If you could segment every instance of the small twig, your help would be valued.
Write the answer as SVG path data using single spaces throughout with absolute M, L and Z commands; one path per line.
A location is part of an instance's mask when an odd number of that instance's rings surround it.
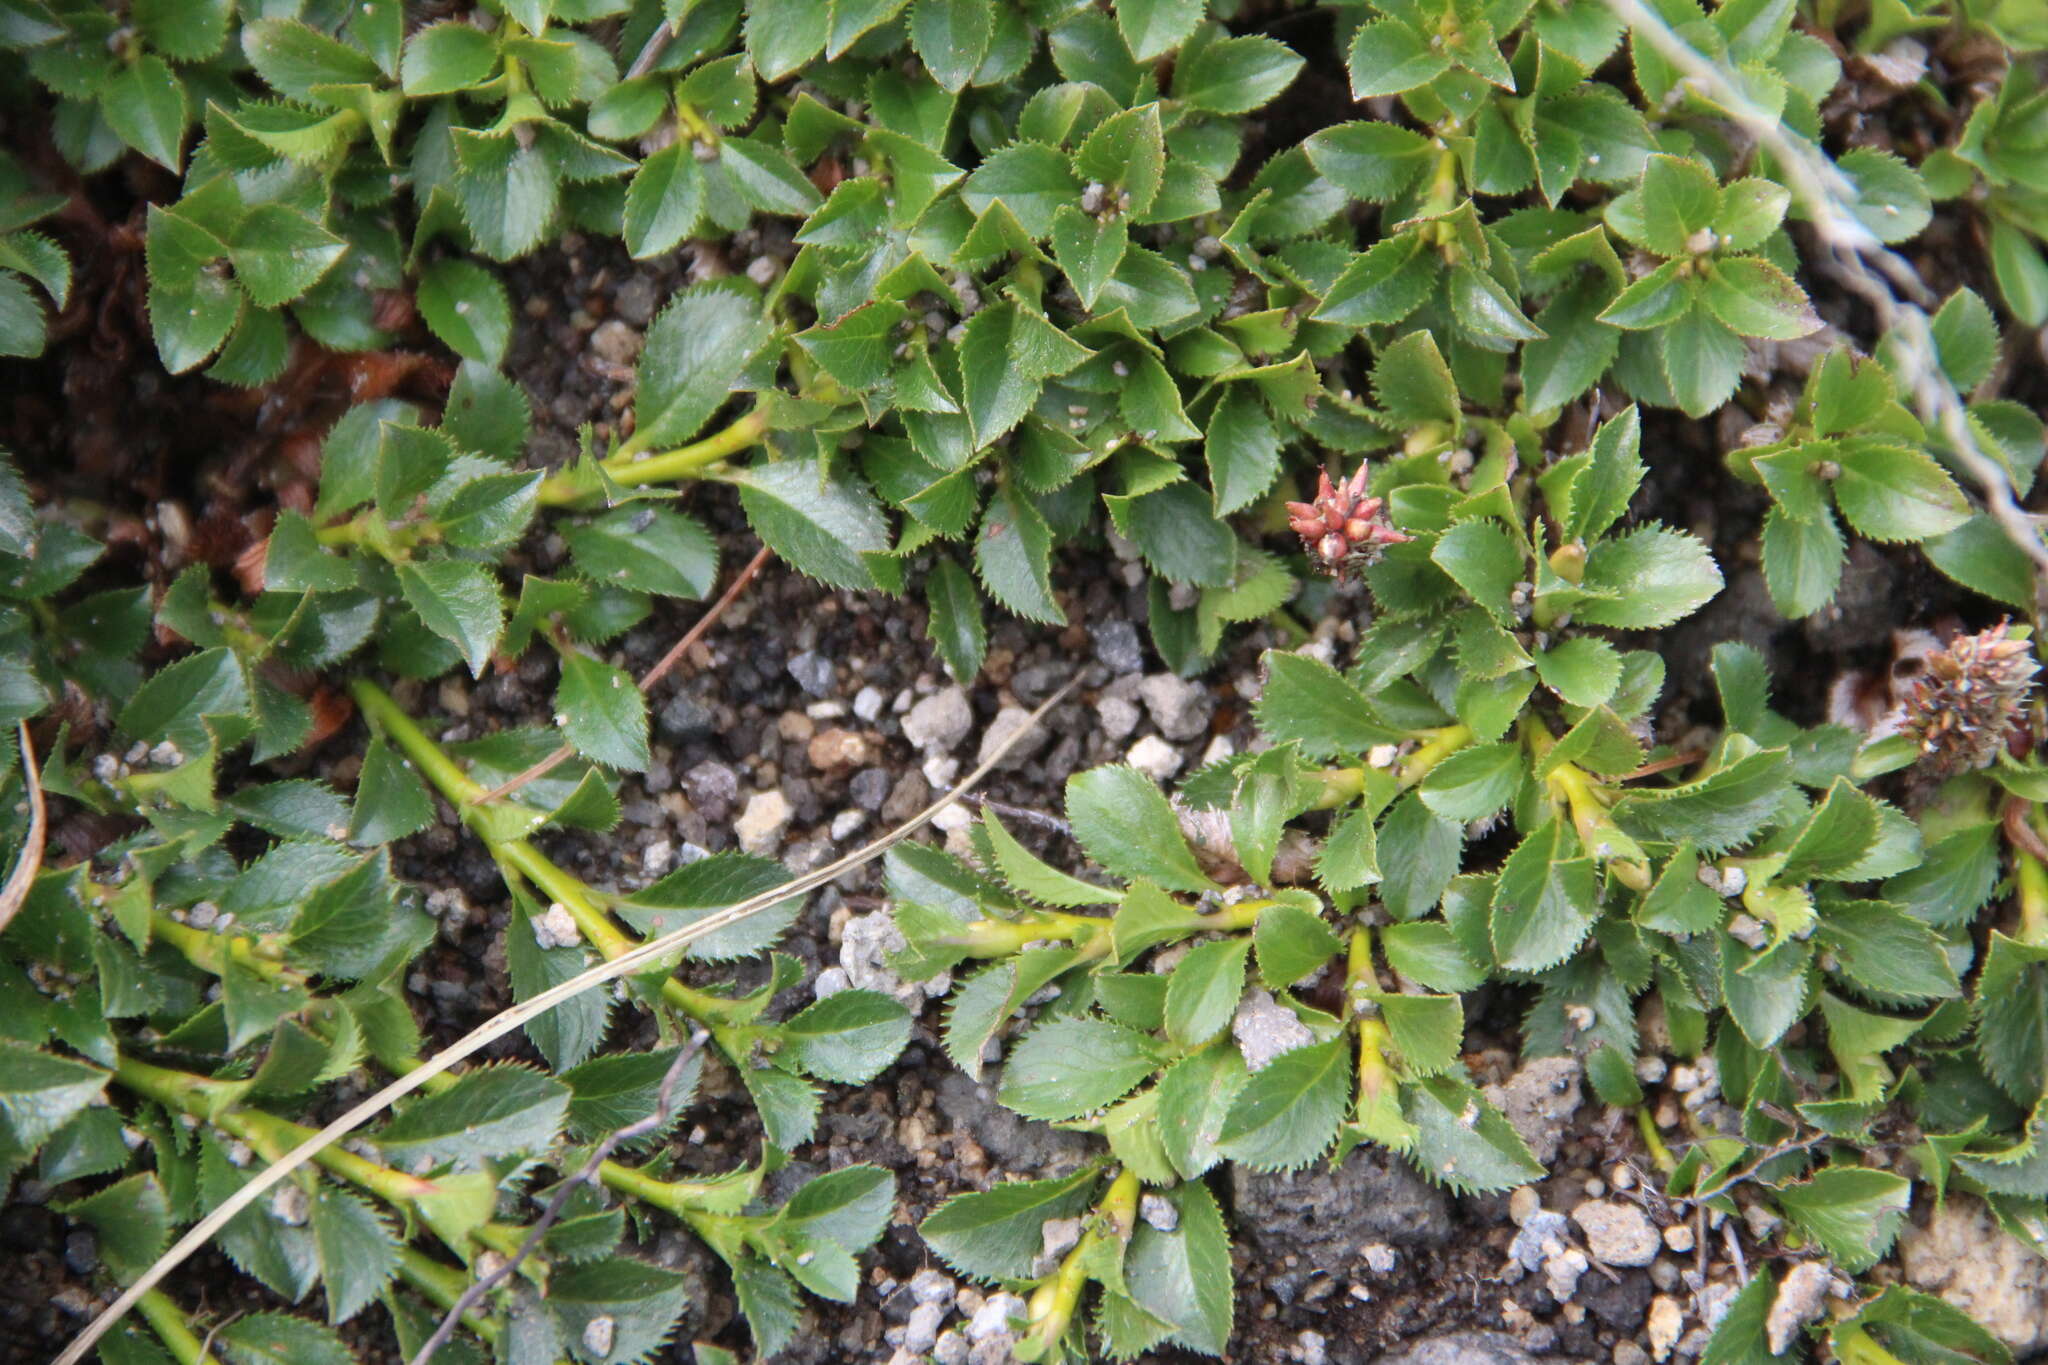
M 2002 816 L 2003 829 L 2008 839 L 2021 851 L 2044 865 L 2048 865 L 2048 842 L 2044 842 L 2026 818 L 2029 804 L 2020 797 L 2008 795 L 2003 803 Z
M 493 1288 L 508 1279 L 539 1246 L 549 1229 L 558 1221 L 574 1191 L 595 1181 L 602 1166 L 621 1145 L 662 1129 L 674 1114 L 674 1090 L 689 1062 L 697 1056 L 709 1034 L 699 1028 L 679 1048 L 659 1086 L 655 1110 L 642 1119 L 609 1133 L 597 1146 L 582 1168 L 563 1182 L 514 1254 L 478 1277 L 466 1288 L 444 1315 L 435 1330 L 414 1355 L 409 1365 L 426 1365 L 439 1348 L 449 1340 L 461 1322 Z
M 1032 712 L 1028 721 L 1003 742 L 951 791 L 940 796 L 909 820 L 836 861 L 658 937 L 507 1008 L 353 1106 L 265 1168 L 199 1220 L 76 1336 L 52 1365 L 80 1365 L 93 1346 L 134 1307 L 137 1301 L 204 1245 L 228 1223 L 327 1147 L 348 1137 L 400 1099 L 412 1093 L 492 1043 L 581 993 L 650 967 L 683 946 L 824 885 L 869 862 L 929 824 L 941 810 L 973 789 L 1078 683 L 1070 682 Z
M 765 543 L 713 605 L 668 652 L 638 680 L 638 688 L 644 694 L 665 677 L 694 645 L 704 636 L 773 555 Z M 574 755 L 574 746 L 564 744 L 537 763 L 479 797 L 476 804 L 488 804 L 504 797 L 548 773 Z
M 1652 761 L 1619 776 L 1616 780 L 1627 781 L 1686 766 L 1703 760 L 1708 756 L 1704 750 L 1693 749 Z
M 665 21 L 657 25 L 626 72 L 625 79 L 632 80 L 647 74 L 664 53 L 675 35 L 677 27 Z
M 1729 1258 L 1735 1265 L 1739 1285 L 1747 1287 L 1749 1275 L 1734 1221 L 1732 1219 L 1723 1223 L 1724 1240 L 1729 1252 Z
M 23 845 L 14 867 L 0 891 L 0 934 L 4 932 L 27 898 L 28 893 L 41 867 L 46 838 L 47 812 L 27 722 L 17 721 L 17 732 L 28 805 L 29 823 Z

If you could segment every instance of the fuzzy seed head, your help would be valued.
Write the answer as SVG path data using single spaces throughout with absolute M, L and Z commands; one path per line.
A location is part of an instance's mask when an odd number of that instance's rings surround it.
M 1342 578 L 1352 567 L 1374 563 L 1387 545 L 1406 541 L 1411 538 L 1393 528 L 1385 514 L 1383 499 L 1367 496 L 1369 468 L 1363 465 L 1349 478 L 1334 486 L 1326 472 L 1319 475 L 1318 489 L 1313 502 L 1288 502 L 1290 523 L 1321 568 Z
M 1923 768 L 1938 779 L 1989 766 L 2010 743 L 2019 727 L 2040 666 L 2026 640 L 2009 635 L 2009 622 L 1976 633 L 1959 635 L 1925 657 L 1923 670 L 1905 701 L 1904 731 L 1918 740 Z

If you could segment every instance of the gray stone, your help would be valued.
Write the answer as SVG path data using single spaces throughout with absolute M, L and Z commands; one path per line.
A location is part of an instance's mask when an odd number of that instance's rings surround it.
M 917 702 L 905 716 L 902 723 L 904 738 L 915 748 L 926 753 L 943 753 L 951 751 L 965 738 L 973 723 L 973 714 L 964 689 L 953 685 Z
M 778 789 L 752 795 L 734 827 L 735 838 L 745 852 L 759 856 L 770 856 L 777 847 L 793 816 L 789 802 Z
M 861 688 L 854 698 L 852 705 L 853 713 L 863 721 L 872 722 L 879 717 L 888 700 L 886 694 L 872 684 Z
M 891 784 L 890 774 L 885 768 L 876 767 L 862 770 L 854 775 L 849 784 L 849 793 L 857 806 L 869 812 L 878 811 L 887 799 Z
M 1567 1124 L 1581 1106 L 1582 1063 L 1574 1056 L 1537 1057 L 1522 1065 L 1504 1085 L 1486 1087 L 1485 1093 L 1503 1112 L 1528 1145 L 1537 1161 L 1547 1166 L 1556 1158 Z
M 1601 1199 L 1582 1202 L 1571 1214 L 1584 1235 L 1588 1251 L 1597 1260 L 1611 1266 L 1647 1266 L 1655 1259 L 1663 1244 L 1659 1231 L 1639 1206 L 1621 1201 Z
M 626 322 L 637 327 L 643 327 L 651 321 L 659 301 L 652 280 L 645 275 L 635 274 L 620 285 L 613 297 L 612 303 L 615 313 Z
M 1163 735 L 1172 740 L 1190 740 L 1201 734 L 1207 726 L 1212 707 L 1211 695 L 1203 685 L 1171 673 L 1160 673 L 1147 676 L 1139 687 L 1139 695 Z
M 696 697 L 678 693 L 656 714 L 656 729 L 661 739 L 673 746 L 714 737 L 718 729 L 716 714 Z
M 834 669 L 831 662 L 815 651 L 806 651 L 790 658 L 786 666 L 790 675 L 808 695 L 819 697 L 829 696 L 833 689 Z
M 1117 674 L 1135 673 L 1142 669 L 1144 662 L 1143 646 L 1135 625 L 1127 620 L 1113 620 L 1088 626 L 1094 659 Z
M 1406 1246 L 1431 1246 L 1445 1243 L 1453 1233 L 1448 1196 L 1428 1183 L 1400 1158 L 1375 1146 L 1355 1148 L 1335 1172 L 1320 1164 L 1292 1173 L 1260 1173 L 1238 1163 L 1231 1166 L 1236 1228 L 1254 1251 L 1254 1263 L 1278 1264 L 1283 1257 L 1297 1257 L 1300 1264 L 1337 1274 L 1353 1263 L 1363 1245 L 1374 1241 Z
M 2043 1261 L 1993 1219 L 1983 1203 L 1973 1197 L 1952 1194 L 1922 1228 L 1908 1224 L 1898 1248 L 1906 1279 L 1914 1287 L 1934 1294 L 1968 1314 L 2020 1354 L 2048 1345 L 2048 1261 Z
M 993 1069 L 986 1071 L 981 1083 L 948 1066 L 937 1085 L 936 1109 L 950 1120 L 955 1129 L 967 1129 L 988 1155 L 991 1165 L 1004 1171 L 1029 1172 L 1035 1179 L 1071 1173 L 1093 1154 L 1088 1137 L 1025 1120 L 995 1100 L 999 1077 Z
M 945 1314 L 944 1307 L 934 1303 L 920 1303 L 912 1311 L 906 1324 L 902 1343 L 903 1349 L 915 1355 L 924 1355 L 933 1349 Z
M 1135 743 L 1126 756 L 1131 765 L 1154 781 L 1163 783 L 1178 771 L 1183 761 L 1181 754 L 1169 743 L 1158 736 L 1148 734 Z
M 1265 990 L 1253 990 L 1241 1004 L 1232 1021 L 1232 1033 L 1249 1070 L 1256 1072 L 1262 1069 L 1277 1056 L 1313 1042 L 1314 1036 L 1295 1014 Z
M 737 797 L 739 779 L 733 769 L 716 761 L 706 760 L 695 765 L 683 775 L 683 789 L 691 804 L 707 823 L 720 824 L 726 820 Z
M 1017 769 L 1028 762 L 1050 737 L 1050 730 L 1043 725 L 1033 726 L 1030 712 L 1020 707 L 1006 706 L 997 713 L 983 733 L 976 762 L 986 762 L 1006 743 L 1016 739 L 998 765 L 1001 770 Z
M 1407 1345 L 1398 1351 L 1381 1355 L 1374 1365 L 1538 1365 L 1537 1359 L 1512 1337 L 1500 1333 L 1480 1331 L 1463 1331 L 1434 1336 Z M 1550 1357 L 1550 1365 L 1558 1365 L 1557 1357 Z

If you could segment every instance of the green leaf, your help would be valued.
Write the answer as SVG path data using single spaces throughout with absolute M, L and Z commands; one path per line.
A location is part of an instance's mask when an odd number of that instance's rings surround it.
M 930 610 L 926 630 L 950 676 L 963 683 L 977 676 L 986 651 L 987 641 L 980 596 L 968 574 L 950 555 L 938 558 L 926 580 L 926 598 Z
M 2002 349 L 1996 322 L 1989 308 L 1978 294 L 1968 288 L 1958 288 L 1942 305 L 1931 320 L 1931 330 L 1943 370 L 1958 389 L 1966 393 L 1977 388 L 1994 370 Z
M 1685 313 L 1663 327 L 1658 337 L 1660 359 L 1666 380 L 1681 409 L 1694 418 L 1704 417 L 1729 399 L 1739 382 L 1746 349 L 1740 337 L 1696 301 Z
M 1527 767 L 1520 743 L 1499 743 L 1460 750 L 1433 768 L 1419 789 L 1423 803 L 1445 820 L 1467 822 L 1493 816 L 1512 799 Z
M 1004 1067 L 999 1099 L 1008 1107 L 1027 1118 L 1056 1121 L 1070 1119 L 1114 1103 L 1155 1071 L 1160 1061 L 1148 1039 L 1130 1029 L 1096 1018 L 1053 1017 L 1042 1022 L 1015 1045 Z
M 913 48 L 937 82 L 948 92 L 957 93 L 971 81 L 988 53 L 994 30 L 991 9 L 981 0 L 914 0 L 909 16 L 908 33 Z
M 1461 1193 L 1484 1193 L 1508 1189 L 1543 1177 L 1543 1167 L 1534 1158 L 1518 1132 L 1500 1111 L 1471 1085 L 1454 1077 L 1437 1076 L 1401 1086 L 1402 1115 L 1416 1132 L 1410 1156 L 1419 1171 L 1436 1182 Z
M 1326 963 L 1344 945 L 1319 915 L 1298 905 L 1281 902 L 1261 912 L 1253 936 L 1261 980 L 1275 990 L 1286 988 Z
M 554 1264 L 549 1274 L 545 1304 L 570 1342 L 587 1343 L 592 1340 L 591 1325 L 601 1318 L 611 1324 L 611 1350 L 603 1359 L 624 1362 L 647 1360 L 665 1345 L 677 1322 L 688 1310 L 697 1282 L 690 1276 L 627 1257 L 611 1257 L 570 1265 Z M 598 1365 L 587 1345 L 576 1357 Z
M 563 652 L 555 701 L 557 718 L 568 740 L 580 752 L 601 763 L 634 772 L 644 771 L 651 761 L 646 701 L 628 673 L 574 649 Z
M 490 271 L 472 261 L 453 258 L 432 263 L 422 274 L 416 298 L 422 316 L 437 337 L 463 357 L 494 366 L 501 362 L 510 337 L 512 324 L 510 304 L 503 286 Z
M 887 526 L 867 489 L 852 474 L 832 474 L 807 463 L 781 462 L 728 471 L 720 477 L 739 488 L 741 504 L 756 532 L 789 564 L 808 576 L 838 587 L 860 590 L 878 586 L 864 556 L 888 550 Z
M 1373 391 L 1386 415 L 1398 424 L 1417 426 L 1434 421 L 1455 427 L 1460 417 L 1460 403 L 1456 382 L 1429 331 L 1413 331 L 1378 353 L 1372 372 Z
M 1351 1050 L 1347 1036 L 1294 1049 L 1273 1058 L 1264 1068 L 1252 1074 L 1238 1093 L 1218 1136 L 1217 1146 L 1224 1156 L 1245 1166 L 1264 1171 L 1299 1169 L 1328 1151 L 1351 1100 Z
M 1723 579 L 1708 550 L 1695 536 L 1652 525 L 1595 545 L 1587 561 L 1582 585 L 1607 595 L 1585 601 L 1576 613 L 1580 622 L 1626 629 L 1652 629 L 1670 625 L 1697 610 L 1721 590 Z
M 403 563 L 396 567 L 401 594 L 430 630 L 456 646 L 475 677 L 482 677 L 502 631 L 504 606 L 495 577 L 483 566 L 465 561 L 434 560 Z
M 1828 1252 L 1846 1272 L 1860 1275 L 1885 1255 L 1896 1238 L 1911 1200 L 1911 1182 L 1896 1173 L 1861 1167 L 1830 1166 L 1817 1171 L 1809 1180 L 1777 1189 L 1777 1203 L 1791 1221 Z
M 1086 310 L 1092 307 L 1122 261 L 1128 245 L 1128 223 L 1120 216 L 1099 220 L 1083 213 L 1077 206 L 1063 204 L 1054 215 L 1051 230 L 1054 258 Z
M 780 1221 L 783 1229 L 811 1237 L 828 1237 L 852 1253 L 874 1244 L 886 1230 L 894 1210 L 895 1181 L 892 1173 L 878 1166 L 861 1164 L 838 1169 L 808 1181 L 785 1204 Z
M 1384 870 L 1379 892 L 1390 913 L 1398 920 L 1418 919 L 1435 907 L 1458 870 L 1463 846 L 1463 828 L 1436 815 L 1412 792 L 1395 802 L 1380 829 L 1377 841 L 1379 866 Z
M 1221 1032 L 1230 1023 L 1244 989 L 1246 964 L 1251 945 L 1248 939 L 1240 937 L 1197 945 L 1186 955 L 1169 980 L 1165 1005 L 1165 1031 L 1170 1039 L 1183 1048 L 1196 1048 Z
M 409 1102 L 376 1137 L 377 1145 L 395 1162 L 406 1165 L 418 1159 L 469 1167 L 490 1158 L 542 1152 L 552 1144 L 564 1124 L 571 1092 L 567 1086 L 539 1071 L 515 1065 L 500 1065 L 468 1071 L 446 1090 Z
M 401 89 L 412 98 L 424 98 L 472 89 L 490 78 L 498 63 L 498 42 L 491 34 L 459 20 L 446 20 L 418 29 L 406 42 L 400 68 Z
M 911 1016 L 893 997 L 869 990 L 845 990 L 819 1000 L 778 1027 L 783 1056 L 816 1078 L 848 1084 L 864 1084 L 895 1060 L 910 1036 Z
M 1924 923 L 1883 902 L 1864 901 L 1829 905 L 1821 917 L 1818 938 L 1837 955 L 1840 971 L 1861 990 L 1881 999 L 1917 1003 L 1960 996 L 1960 985 L 1941 940 Z
M 1700 289 L 1701 302 L 1726 326 L 1738 335 L 1789 341 L 1809 334 L 1821 325 L 1801 287 L 1777 267 L 1762 259 L 1738 257 L 1718 261 Z
M 309 1320 L 274 1312 L 262 1312 L 236 1318 L 214 1334 L 213 1343 L 232 1365 L 353 1365 L 354 1356 L 332 1329 Z
M 200 61 L 218 55 L 225 44 L 234 8 L 232 0 L 138 0 L 131 8 L 132 18 L 151 49 L 176 61 L 187 62 Z
M 1025 849 L 1003 825 L 992 809 L 984 809 L 982 827 L 987 837 L 997 870 L 1005 883 L 1020 894 L 1042 904 L 1067 908 L 1114 904 L 1123 898 L 1117 890 L 1094 885 L 1050 866 Z
M 1172 891 L 1201 892 L 1213 888 L 1183 836 L 1171 804 L 1153 781 L 1127 765 L 1106 765 L 1075 774 L 1066 785 L 1066 810 L 1077 842 L 1104 868 L 1126 881 L 1149 880 Z
M 718 547 L 707 531 L 693 519 L 666 508 L 641 503 L 617 508 L 586 525 L 562 528 L 578 569 L 596 584 L 693 600 L 706 598 L 717 581 Z
M 1577 854 L 1576 841 L 1555 818 L 1523 840 L 1502 866 L 1491 907 L 1491 936 L 1496 955 L 1503 968 L 1533 972 L 1557 965 L 1571 955 L 1592 927 L 1599 910 L 1598 876 L 1593 859 Z
M 689 287 L 675 296 L 649 327 L 637 374 L 635 443 L 641 448 L 656 449 L 691 439 L 727 398 L 755 353 L 768 342 L 771 332 L 757 301 L 738 288 L 717 282 Z
M 791 75 L 819 54 L 827 39 L 833 6 L 806 0 L 762 0 L 748 8 L 745 29 L 746 48 L 762 78 L 772 83 Z
M 378 1296 L 399 1270 L 399 1243 L 381 1216 L 365 1201 L 348 1192 L 323 1183 L 313 1198 L 309 1217 L 331 1324 L 347 1321 Z
M 363 758 L 349 830 L 349 840 L 359 845 L 375 845 L 403 838 L 422 830 L 433 821 L 433 806 L 424 784 L 407 760 L 401 759 L 380 734 L 373 735 Z
M 539 473 L 509 473 L 481 475 L 464 481 L 449 495 L 431 504 L 429 511 L 446 544 L 472 550 L 502 550 L 511 546 L 524 532 L 537 505 L 537 495 L 544 476 Z
M 1626 830 L 1641 837 L 1693 841 L 1704 853 L 1718 853 L 1741 844 L 1776 813 L 1790 787 L 1789 755 L 1782 748 L 1747 753 L 1699 781 L 1661 790 L 1638 790 L 1614 807 L 1617 822 Z
M 627 188 L 623 219 L 624 237 L 629 253 L 636 259 L 646 259 L 671 251 L 695 229 L 705 200 L 705 177 L 689 143 L 678 141 L 648 156 L 635 173 Z
M 1831 601 L 1839 585 L 1846 554 L 1844 542 L 1832 515 L 1825 512 L 1807 521 L 1788 514 L 1782 505 L 1773 505 L 1766 513 L 1762 542 L 1763 564 L 1767 586 L 1774 604 L 1788 620 L 1806 617 Z
M 1622 667 L 1620 654 L 1611 644 L 1593 637 L 1579 636 L 1564 641 L 1537 657 L 1536 668 L 1539 678 L 1563 700 L 1574 706 L 1591 707 L 1602 705 L 1612 698 L 1621 681 Z
M 110 1270 L 129 1280 L 150 1268 L 169 1241 L 172 1228 L 171 1211 L 162 1185 L 155 1174 L 136 1174 L 119 1181 L 82 1199 L 58 1205 L 61 1212 L 91 1225 L 98 1236 L 98 1250 Z
M 1078 203 L 1082 188 L 1061 152 L 1040 142 L 1016 141 L 988 156 L 960 186 L 960 199 L 979 218 L 998 200 L 1006 206 L 1029 237 L 1041 240 L 1051 232 L 1058 208 Z
M 1328 665 L 1303 655 L 1274 650 L 1260 656 L 1266 677 L 1254 710 L 1262 732 L 1276 744 L 1295 743 L 1305 757 L 1315 759 L 1361 753 L 1377 744 L 1400 742 L 1403 733 L 1375 722 L 1367 697 Z
M 1355 101 L 1385 95 L 1398 95 L 1430 82 L 1450 69 L 1451 62 L 1439 46 L 1432 46 L 1415 29 L 1399 19 L 1374 19 L 1359 27 L 1346 59 Z
M 2012 541 L 1988 513 L 1980 513 L 1949 533 L 1925 541 L 1922 547 L 1929 561 L 1952 580 L 1975 592 L 2015 607 L 2031 610 L 2034 591 L 2034 570 L 2024 551 Z
M 182 169 L 181 149 L 187 114 L 183 87 L 169 65 L 158 54 L 144 52 L 134 61 L 119 65 L 100 90 L 100 110 L 108 125 L 123 142 L 175 173 Z
M 1114 6 L 1119 27 L 1134 58 L 1141 62 L 1150 61 L 1171 51 L 1187 40 L 1203 17 L 1206 0 L 1115 0 Z
M 1196 1352 L 1219 1357 L 1226 1353 L 1234 1321 L 1230 1247 L 1224 1219 L 1213 1195 L 1197 1180 L 1178 1185 L 1163 1196 L 1179 1214 L 1172 1232 L 1164 1231 L 1141 1219 L 1135 1226 L 1124 1256 L 1124 1278 L 1133 1299 L 1144 1311 L 1173 1328 L 1170 1339 Z
M 982 583 L 997 601 L 1018 615 L 1050 624 L 1064 624 L 1066 615 L 1051 590 L 1049 575 L 1052 532 L 1038 510 L 1015 489 L 1005 484 L 996 489 L 989 501 L 976 542 L 976 564 Z
M 968 320 L 960 348 L 963 395 L 978 449 L 1014 428 L 1029 410 L 1045 380 L 1067 373 L 1089 357 L 1090 352 L 1034 311 L 1009 301 L 983 308 Z
M 1174 96 L 1197 109 L 1220 115 L 1244 114 L 1269 102 L 1290 85 L 1305 64 L 1302 58 L 1284 44 L 1263 36 L 1226 37 L 1192 46 L 1177 59 L 1173 81 Z
M 1266 493 L 1279 473 L 1281 441 L 1263 402 L 1249 385 L 1240 384 L 1229 387 L 1211 415 L 1204 446 L 1216 517 L 1223 517 L 1251 505 Z
M 611 1053 L 590 1058 L 560 1073 L 573 1092 L 567 1114 L 568 1132 L 579 1141 L 591 1141 L 647 1118 L 660 1110 L 662 1087 L 675 1060 L 675 1047 L 647 1053 Z M 702 1056 L 685 1064 L 670 1090 L 670 1106 L 677 1118 L 695 1089 L 702 1069 Z
M 1174 583 L 1189 583 L 1208 588 L 1230 587 L 1237 568 L 1239 543 L 1233 532 L 1213 512 L 1211 498 L 1192 482 L 1178 481 L 1137 497 L 1105 495 L 1104 499 L 1119 533 L 1136 544 L 1147 565 L 1161 578 Z
M 990 1281 L 1011 1281 L 1029 1278 L 1031 1264 L 1041 1252 L 1043 1225 L 1050 1220 L 1074 1216 L 1087 1208 L 1100 1173 L 1092 1167 L 1063 1178 L 1002 1183 L 985 1192 L 958 1195 L 946 1201 L 919 1225 L 919 1236 L 930 1249 L 957 1272 Z
M 1978 1020 L 1975 1043 L 1990 1079 L 2022 1105 L 2033 1106 L 2048 1090 L 2048 947 L 2031 945 L 1993 931 L 1973 1002 Z
M 1835 498 L 1844 516 L 1863 535 L 1881 541 L 1919 541 L 1955 530 L 1970 518 L 1970 506 L 1948 473 L 1922 452 L 1864 439 L 1852 439 L 1837 443 L 1837 460 L 1842 474 L 1834 483 Z

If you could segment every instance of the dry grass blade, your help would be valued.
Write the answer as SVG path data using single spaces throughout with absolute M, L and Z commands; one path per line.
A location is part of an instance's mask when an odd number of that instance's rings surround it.
M 20 854 L 4 886 L 0 886 L 0 934 L 4 932 L 26 900 L 29 891 L 41 867 L 46 838 L 47 812 L 27 722 L 21 721 L 16 724 L 28 806 L 29 824 Z
M 1071 681 L 1033 711 L 1029 720 L 955 786 L 901 825 L 841 859 L 658 938 L 542 992 L 487 1021 L 419 1066 L 370 1095 L 260 1172 L 197 1223 L 147 1269 L 59 1355 L 53 1365 L 79 1365 L 96 1342 L 133 1308 L 138 1300 L 211 1239 L 225 1225 L 327 1147 L 353 1134 L 393 1104 L 488 1045 L 573 997 L 644 968 L 689 943 L 823 885 L 877 857 L 930 822 L 943 808 L 964 796 L 996 767 L 1006 753 L 1073 689 Z

